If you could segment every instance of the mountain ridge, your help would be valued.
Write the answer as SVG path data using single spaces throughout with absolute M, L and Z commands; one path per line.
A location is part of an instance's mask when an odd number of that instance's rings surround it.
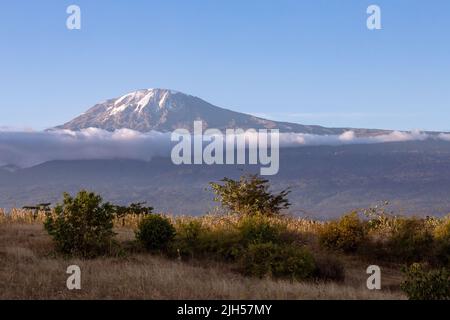
M 74 119 L 62 125 L 56 127 L 53 129 L 66 129 L 77 131 L 91 127 L 112 131 L 125 128 L 143 132 L 155 131 L 168 132 L 181 128 L 193 131 L 193 121 L 202 120 L 205 129 L 210 128 L 216 128 L 220 130 L 241 128 L 245 130 L 250 129 L 278 129 L 282 132 L 304 133 L 322 135 L 339 135 L 347 131 L 354 131 L 357 136 L 371 136 L 390 133 L 390 130 L 346 128 L 331 128 L 315 125 L 308 125 L 270 120 L 216 106 L 200 98 L 170 89 L 152 88 L 137 90 L 95 105 Z
M 280 173 L 269 178 L 274 191 L 289 187 L 292 191 L 289 198 L 293 204 L 291 214 L 298 214 L 303 210 L 316 217 L 325 218 L 336 216 L 357 208 L 365 208 L 387 200 L 391 202 L 392 209 L 399 213 L 426 215 L 444 215 L 450 212 L 448 197 L 450 190 L 450 143 L 442 141 L 413 141 L 385 143 L 370 145 L 314 146 L 280 149 Z M 106 201 L 123 204 L 146 201 L 161 212 L 194 215 L 202 214 L 214 207 L 212 191 L 206 189 L 209 182 L 218 181 L 224 177 L 236 179 L 244 173 L 256 173 L 260 167 L 249 165 L 225 166 L 175 166 L 168 157 L 156 157 L 149 161 L 127 159 L 51 161 L 32 167 L 10 172 L 0 170 L 0 207 L 8 208 L 45 202 L 60 202 L 63 191 L 73 194 L 84 188 L 103 195 Z

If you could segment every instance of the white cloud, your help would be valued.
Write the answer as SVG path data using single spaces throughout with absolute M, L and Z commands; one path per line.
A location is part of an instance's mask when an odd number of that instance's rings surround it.
M 53 160 L 113 159 L 120 158 L 125 159 L 149 160 L 155 156 L 169 156 L 174 143 L 170 141 L 170 133 L 151 132 L 143 133 L 127 129 L 123 129 L 110 132 L 99 129 L 90 128 L 80 131 L 60 130 L 56 131 L 40 132 L 24 131 L 20 132 L 8 131 L 0 131 L 0 165 L 11 164 L 26 167 Z M 431 135 L 419 131 L 405 132 L 395 131 L 389 134 L 370 137 L 358 137 L 352 130 L 339 135 L 320 135 L 285 133 L 280 133 L 280 147 L 319 145 L 361 144 L 403 141 L 422 141 L 430 138 L 450 141 L 450 134 Z

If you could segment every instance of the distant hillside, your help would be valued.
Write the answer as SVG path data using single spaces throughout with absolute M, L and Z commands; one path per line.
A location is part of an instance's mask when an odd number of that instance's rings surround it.
M 442 215 L 450 212 L 450 143 L 439 141 L 389 143 L 370 145 L 322 146 L 281 149 L 279 174 L 270 178 L 275 190 L 289 186 L 293 189 L 289 199 L 294 203 L 292 210 L 294 214 L 306 214 L 317 217 L 337 216 L 353 208 L 370 206 L 384 200 L 392 201 L 393 209 L 426 215 Z M 156 158 L 150 162 L 126 160 L 54 161 L 26 169 L 12 170 L 0 169 L 0 207 L 16 207 L 42 202 L 54 202 L 59 200 L 63 191 L 75 192 L 82 188 L 94 190 L 104 195 L 107 200 L 126 204 L 135 201 L 147 201 L 158 210 L 178 214 L 203 214 L 213 207 L 211 192 L 205 190 L 210 182 L 226 177 L 236 178 L 244 172 L 259 172 L 259 167 L 243 166 L 174 166 L 168 158 Z

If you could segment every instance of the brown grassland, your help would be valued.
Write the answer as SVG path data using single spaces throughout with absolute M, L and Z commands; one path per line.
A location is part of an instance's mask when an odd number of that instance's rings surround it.
M 398 266 L 382 265 L 382 290 L 368 290 L 366 286 L 368 263 L 355 256 L 342 256 L 345 267 L 345 280 L 341 282 L 307 281 L 299 282 L 266 278 L 262 279 L 243 276 L 235 271 L 231 265 L 225 263 L 206 261 L 181 261 L 143 252 L 128 252 L 122 256 L 90 259 L 68 258 L 55 254 L 53 241 L 43 228 L 44 213 L 34 217 L 30 211 L 14 210 L 10 214 L 0 211 L 0 299 L 406 299 L 400 288 L 402 276 Z M 125 244 L 134 239 L 134 228 L 140 218 L 129 217 L 125 220 L 116 221 L 115 231 L 119 242 Z M 82 271 L 82 289 L 70 291 L 66 288 L 67 267 L 74 264 L 79 265 Z M 314 229 L 317 223 L 300 219 L 292 219 L 289 224 L 290 228 L 305 231 Z M 209 216 L 198 218 L 202 219 L 211 225 L 223 223 L 219 219 Z M 180 219 L 197 219 L 197 218 L 176 218 Z

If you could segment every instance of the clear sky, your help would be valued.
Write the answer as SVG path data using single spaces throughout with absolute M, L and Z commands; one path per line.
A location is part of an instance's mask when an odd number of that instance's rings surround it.
M 115 97 L 136 89 L 156 87 L 173 89 L 198 96 L 216 105 L 243 112 L 266 116 L 272 119 L 319 125 L 403 129 L 450 130 L 450 1 L 446 0 L 304 0 L 157 0 L 114 0 L 32 0 L 1 1 L 0 11 L 0 126 L 41 129 L 64 123 L 104 99 Z M 366 26 L 366 9 L 371 3 L 381 6 L 382 30 L 369 31 Z M 71 4 L 79 5 L 82 13 L 82 29 L 69 31 L 66 27 L 66 8 Z

